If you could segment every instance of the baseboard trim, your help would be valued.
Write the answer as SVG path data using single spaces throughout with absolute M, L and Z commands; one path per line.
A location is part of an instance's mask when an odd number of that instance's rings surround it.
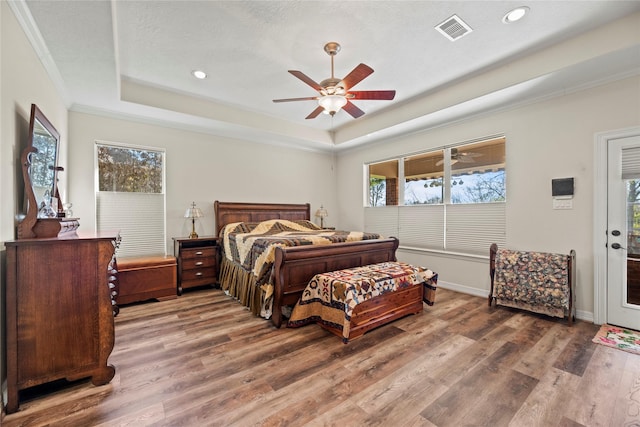
M 438 287 L 449 290 L 484 298 L 488 298 L 489 290 L 475 288 L 467 286 L 449 282 L 438 280 Z M 592 323 L 594 322 L 594 313 L 582 310 L 576 310 L 576 318 L 585 321 Z M 436 304 L 437 302 L 437 296 L 436 298 Z

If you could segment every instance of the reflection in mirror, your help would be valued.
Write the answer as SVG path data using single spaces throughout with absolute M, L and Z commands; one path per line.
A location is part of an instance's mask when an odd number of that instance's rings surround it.
M 52 206 L 51 199 L 55 196 L 56 172 L 56 162 L 58 147 L 58 140 L 54 129 L 52 132 L 43 125 L 40 118 L 36 116 L 34 121 L 31 144 L 37 151 L 31 153 L 30 158 L 30 169 L 29 173 L 33 190 L 38 208 L 38 218 L 56 217 L 57 206 Z
M 30 206 L 31 200 L 28 200 L 27 213 L 35 211 L 38 218 L 48 218 L 56 216 L 58 206 L 52 206 L 52 197 L 56 197 L 57 160 L 59 141 L 59 133 L 38 107 L 32 103 L 28 137 L 29 159 L 29 177 L 30 187 L 35 197 L 35 207 Z

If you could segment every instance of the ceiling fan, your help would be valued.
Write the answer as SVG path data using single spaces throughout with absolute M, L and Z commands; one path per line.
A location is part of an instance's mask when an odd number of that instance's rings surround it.
M 459 149 L 455 148 L 451 148 L 451 165 L 452 165 L 458 162 L 463 163 L 473 163 L 475 162 L 474 158 L 482 156 L 483 155 L 479 153 L 469 152 L 461 152 L 457 150 Z M 442 165 L 444 163 L 444 159 L 439 161 L 435 164 L 438 166 Z
M 320 105 L 305 118 L 312 119 L 318 116 L 323 111 L 333 116 L 338 110 L 343 109 L 353 117 L 358 118 L 366 113 L 353 104 L 350 100 L 392 100 L 395 96 L 395 90 L 361 91 L 349 91 L 352 87 L 374 72 L 372 68 L 362 63 L 357 66 L 343 79 L 334 78 L 334 57 L 340 50 L 340 45 L 335 42 L 329 42 L 324 47 L 325 52 L 331 57 L 331 77 L 317 83 L 300 71 L 292 70 L 287 71 L 319 92 L 319 96 L 298 98 L 276 99 L 272 102 L 283 102 L 313 100 L 317 100 Z

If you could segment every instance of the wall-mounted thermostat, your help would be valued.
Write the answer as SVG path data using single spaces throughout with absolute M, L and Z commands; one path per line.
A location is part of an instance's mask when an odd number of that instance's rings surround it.
M 552 179 L 552 187 L 553 205 L 553 209 L 573 209 L 572 200 L 574 193 L 574 178 L 561 178 L 559 179 Z
M 552 196 L 554 197 L 571 198 L 574 194 L 574 177 L 568 178 L 552 179 Z

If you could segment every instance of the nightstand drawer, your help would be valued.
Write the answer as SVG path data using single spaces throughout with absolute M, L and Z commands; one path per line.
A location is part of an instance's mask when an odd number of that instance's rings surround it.
M 217 266 L 216 260 L 214 256 L 208 256 L 210 257 L 190 258 L 184 258 L 182 261 L 182 270 L 199 269 L 209 267 Z
M 191 259 L 204 258 L 208 257 L 211 258 L 215 257 L 216 253 L 216 247 L 202 247 L 200 248 L 183 248 L 180 254 L 182 259 L 186 261 L 186 260 Z
M 203 280 L 205 284 L 206 283 L 211 283 L 214 278 L 215 278 L 216 272 L 213 268 L 201 268 L 198 269 L 183 270 L 182 275 L 183 287 L 186 287 L 185 284 L 193 284 L 190 282 Z

